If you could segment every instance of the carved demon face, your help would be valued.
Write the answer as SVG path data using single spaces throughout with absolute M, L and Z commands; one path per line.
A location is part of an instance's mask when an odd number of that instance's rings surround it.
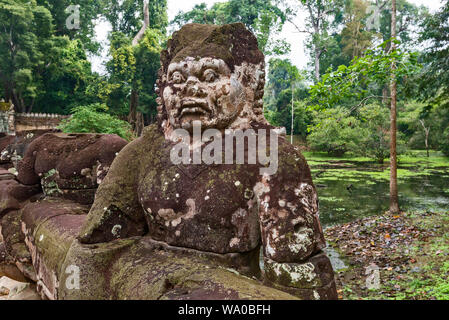
M 206 58 L 196 59 L 189 57 L 179 62 L 173 62 L 169 65 L 166 76 L 167 85 L 163 92 L 163 96 L 168 117 L 169 122 L 174 129 L 181 128 L 188 130 L 192 128 L 192 122 L 197 120 L 201 121 L 202 128 L 214 128 L 223 129 L 229 126 L 238 116 L 244 107 L 245 95 L 243 85 L 222 59 Z

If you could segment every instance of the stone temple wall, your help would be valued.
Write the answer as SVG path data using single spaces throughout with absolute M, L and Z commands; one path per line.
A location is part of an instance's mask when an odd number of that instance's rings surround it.
M 15 127 L 15 131 L 21 131 L 40 130 L 49 129 L 47 130 L 55 129 L 60 124 L 62 120 L 69 118 L 71 116 L 53 114 L 31 113 L 20 113 L 15 115 L 15 122 L 14 120 Z
M 13 111 L 6 111 L 0 110 L 0 132 L 9 135 L 14 135 L 18 132 L 26 131 L 45 130 L 53 130 L 57 128 L 61 121 L 70 117 L 66 115 L 51 114 L 41 113 L 16 113 Z

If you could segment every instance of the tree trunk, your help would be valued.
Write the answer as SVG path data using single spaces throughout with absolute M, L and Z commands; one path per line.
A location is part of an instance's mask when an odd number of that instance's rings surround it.
M 133 87 L 131 92 L 130 103 L 130 109 L 128 117 L 128 122 L 131 124 L 133 132 L 138 136 L 142 133 L 144 121 L 143 120 L 143 115 L 139 112 L 137 112 L 137 108 L 139 100 L 139 95 L 138 91 L 133 83 Z M 149 14 L 149 4 L 148 0 L 143 0 L 144 8 L 143 7 L 144 20 L 142 28 L 139 31 L 134 38 L 132 42 L 132 46 L 138 45 L 139 41 L 144 37 L 145 31 L 148 27 L 150 23 Z
M 138 112 L 137 114 L 136 125 L 136 132 L 137 136 L 140 136 L 142 134 L 144 127 L 144 115 L 142 113 Z
M 320 80 L 320 51 L 316 44 L 315 47 L 315 74 L 316 82 L 317 84 Z
M 397 85 L 396 78 L 394 72 L 396 69 L 396 63 L 393 61 L 391 68 L 392 73 L 391 86 L 390 88 L 391 94 L 390 127 L 390 209 L 390 213 L 394 213 L 396 214 L 400 212 L 399 205 L 398 195 L 397 172 L 397 148 L 396 150 L 397 142 Z M 396 0 L 392 0 L 392 13 L 391 30 L 392 36 L 391 49 L 395 51 L 396 44 L 392 41 L 396 40 Z
M 133 88 L 131 91 L 130 102 L 130 106 L 128 118 L 128 121 L 131 125 L 133 130 L 137 135 L 137 119 L 138 115 L 137 114 L 137 108 L 139 101 L 139 97 L 138 92 L 134 89 L 134 85 L 133 84 Z
M 15 112 L 20 113 L 24 113 L 26 112 L 26 108 L 24 104 L 24 102 L 19 93 L 18 95 L 13 88 L 11 94 L 11 98 L 12 102 L 14 105 Z
M 430 157 L 429 146 L 428 140 L 429 138 L 430 130 L 430 126 L 427 128 L 425 125 L 425 124 L 424 120 L 419 120 L 424 130 L 425 136 L 425 144 L 427 156 L 428 158 Z
M 144 7 L 143 12 L 144 10 L 144 23 L 142 27 L 139 31 L 134 38 L 132 42 L 132 46 L 136 46 L 141 39 L 143 38 L 145 31 L 148 27 L 150 23 L 149 12 L 149 5 L 148 0 L 143 0 Z
M 387 83 L 384 88 L 382 90 L 382 103 L 386 105 L 388 105 L 390 102 L 389 97 L 390 93 L 390 89 Z
M 292 92 L 291 111 L 291 144 L 293 144 L 293 140 L 294 126 L 294 98 L 293 81 L 291 85 Z

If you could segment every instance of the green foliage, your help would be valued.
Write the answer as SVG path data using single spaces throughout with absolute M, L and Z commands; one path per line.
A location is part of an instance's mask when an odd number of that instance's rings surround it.
M 324 151 L 333 156 L 342 156 L 347 152 L 355 149 L 361 137 L 360 132 L 359 120 L 354 117 L 350 116 L 348 110 L 341 108 L 335 108 L 320 112 L 315 112 L 315 118 L 318 123 L 311 128 L 312 133 L 308 137 L 308 142 L 313 151 Z
M 356 116 L 351 116 L 349 111 L 345 108 L 339 107 L 320 112 L 315 110 L 316 115 L 315 120 L 317 123 L 311 128 L 312 134 L 308 136 L 308 142 L 313 151 L 324 151 L 333 156 L 341 156 L 347 152 L 372 159 L 379 163 L 383 163 L 385 158 L 389 157 L 390 148 L 389 125 L 389 115 L 382 106 L 375 104 L 371 104 L 361 108 Z M 398 134 L 398 154 L 405 153 L 405 146 L 402 138 L 402 134 Z
M 343 56 L 350 59 L 349 61 L 363 54 L 367 49 L 371 47 L 375 36 L 374 31 L 366 30 L 365 23 L 367 15 L 367 11 L 369 3 L 363 0 L 353 0 L 346 3 L 345 12 L 345 25 L 341 33 L 340 42 Z
M 80 40 L 69 40 L 67 36 L 54 38 L 54 44 L 50 49 L 48 54 L 49 58 L 48 66 L 42 74 L 42 80 L 39 93 L 36 97 L 35 102 L 34 112 L 39 112 L 63 114 L 68 114 L 72 108 L 80 104 L 86 104 L 97 100 L 86 95 L 86 90 L 90 83 L 97 80 L 96 76 L 91 71 L 91 65 L 87 58 L 84 47 Z
M 292 86 L 296 87 L 300 84 L 303 77 L 297 67 L 291 64 L 290 60 L 286 59 L 272 58 L 269 60 L 268 79 L 265 89 L 265 94 L 264 98 L 265 108 L 273 111 L 275 110 L 280 111 L 280 106 L 278 102 L 277 102 L 280 98 L 280 94 L 285 90 L 290 90 L 290 98 L 291 96 L 291 90 Z M 295 97 L 296 99 L 299 97 Z
M 143 0 L 102 0 L 104 9 L 103 14 L 112 27 L 112 32 L 120 32 L 129 37 L 134 37 L 142 26 L 143 16 Z M 164 34 L 168 25 L 167 8 L 167 0 L 158 0 L 156 1 L 149 1 L 149 12 L 150 28 L 158 30 Z
M 379 163 L 383 163 L 385 158 L 388 158 L 390 154 L 390 141 L 389 128 L 390 130 L 389 116 L 388 112 L 385 112 L 385 108 L 376 104 L 372 104 L 361 108 L 359 112 L 359 117 L 361 118 L 360 127 L 360 134 L 361 134 L 359 142 L 351 151 L 357 154 L 373 159 Z M 405 145 L 401 134 L 399 131 L 397 139 L 397 154 L 403 154 L 405 151 Z
M 108 109 L 106 105 L 100 104 L 95 104 L 84 106 L 80 106 L 72 109 L 72 114 L 71 118 L 65 120 L 60 124 L 59 129 L 66 133 L 96 133 L 115 134 L 129 141 L 133 138 L 131 127 L 128 123 L 106 113 Z
M 287 134 L 291 134 L 291 90 L 286 90 L 281 93 L 279 98 L 277 102 L 278 110 L 273 111 L 267 110 L 266 117 L 270 124 L 277 126 L 286 128 Z M 294 112 L 293 131 L 294 135 L 298 135 L 304 138 L 308 135 L 308 128 L 312 123 L 312 114 L 308 109 L 303 101 L 294 101 Z
M 418 85 L 416 90 L 420 95 L 421 100 L 428 102 L 427 115 L 432 125 L 432 138 L 431 142 L 433 147 L 442 150 L 445 154 L 449 156 L 449 58 L 449 1 L 446 1 L 438 12 L 434 14 L 427 14 L 421 25 L 423 29 L 420 36 L 420 41 L 429 43 L 429 47 L 423 55 L 425 66 L 420 74 L 413 79 Z
M 449 126 L 448 126 L 443 133 L 442 137 L 441 146 L 441 150 L 445 155 L 449 157 Z
M 293 134 L 306 138 L 308 126 L 312 124 L 312 115 L 305 105 L 304 101 L 307 96 L 308 89 L 304 83 L 302 73 L 287 59 L 272 58 L 269 62 L 268 81 L 266 85 L 264 99 L 266 115 L 267 119 L 272 125 L 286 127 L 287 133 L 291 134 L 292 120 L 292 101 L 294 114 L 293 125 Z
M 92 53 L 97 53 L 100 48 L 100 44 L 95 41 L 95 20 L 103 13 L 103 0 L 99 1 L 83 0 L 36 0 L 37 4 L 45 8 L 50 12 L 53 19 L 54 29 L 56 36 L 67 36 L 72 40 L 76 39 L 81 41 L 87 50 Z M 79 6 L 79 12 L 80 16 L 79 25 L 79 29 L 67 29 L 66 21 L 72 13 L 65 10 L 70 6 Z
M 310 93 L 311 95 L 310 100 L 314 108 L 319 109 L 332 107 L 340 104 L 346 101 L 366 102 L 369 98 L 380 98 L 379 91 L 391 82 L 393 76 L 399 81 L 405 81 L 406 78 L 418 72 L 420 66 L 417 60 L 417 53 L 405 51 L 399 48 L 388 52 L 384 50 L 388 43 L 387 41 L 372 50 L 367 50 L 364 56 L 359 58 L 355 58 L 348 67 L 344 65 L 339 66 L 335 72 L 330 70 L 322 78 L 320 82 L 311 87 Z M 397 69 L 392 73 L 391 66 L 393 62 L 397 65 Z
M 2 95 L 5 100 L 11 100 L 14 104 L 17 112 L 28 112 L 35 111 L 67 114 L 71 108 L 82 103 L 89 103 L 93 102 L 84 94 L 87 85 L 96 78 L 91 71 L 91 66 L 87 59 L 85 48 L 81 40 L 70 40 L 68 36 L 55 36 L 61 32 L 53 28 L 54 21 L 50 11 L 43 6 L 37 5 L 36 1 L 5 0 L 0 3 L 0 18 L 3 28 L 11 31 L 0 33 L 0 81 L 4 90 Z M 52 9 L 56 10 L 53 5 Z
M 449 88 L 449 61 L 447 57 L 449 56 L 449 26 L 448 22 L 449 18 L 449 2 L 446 1 L 441 10 L 434 15 L 427 15 L 422 24 L 423 28 L 423 32 L 421 34 L 420 41 L 427 41 L 430 45 L 430 46 L 424 56 L 425 60 L 429 67 L 421 73 L 421 89 L 423 92 L 425 98 L 431 98 L 442 95 L 447 102 L 449 102 L 449 94 L 447 89 Z
M 319 81 L 321 60 L 328 51 L 328 49 L 335 44 L 334 40 L 331 33 L 332 28 L 337 26 L 337 24 L 341 22 L 341 18 L 343 14 L 345 0 L 300 0 L 295 2 L 285 3 L 287 5 L 286 14 L 288 21 L 291 22 L 299 33 L 305 33 L 308 35 L 305 44 L 310 53 L 313 62 L 314 72 L 314 81 Z M 298 23 L 297 18 L 301 20 L 301 28 Z M 302 27 L 303 23 L 306 27 Z
M 16 108 L 16 111 L 23 112 L 28 111 L 33 104 L 41 85 L 41 75 L 48 62 L 48 57 L 46 53 L 51 49 L 54 44 L 52 33 L 52 18 L 50 12 L 42 6 L 38 6 L 35 1 L 4 0 L 0 4 L 0 19 L 3 31 L 0 34 L 0 79 L 6 100 L 12 100 Z
M 125 114 L 129 109 L 129 95 L 131 90 L 136 90 L 139 94 L 139 98 L 138 111 L 155 118 L 157 112 L 156 107 L 156 99 L 155 86 L 158 70 L 160 66 L 160 53 L 162 49 L 162 44 L 165 38 L 159 30 L 149 28 L 146 30 L 144 38 L 135 46 L 131 45 L 131 38 L 122 33 L 118 32 L 112 33 L 111 38 L 111 46 L 110 51 L 112 58 L 107 64 L 107 68 L 110 74 L 109 82 L 104 84 L 101 88 L 96 89 L 99 95 L 101 94 L 104 102 L 119 114 L 121 109 Z

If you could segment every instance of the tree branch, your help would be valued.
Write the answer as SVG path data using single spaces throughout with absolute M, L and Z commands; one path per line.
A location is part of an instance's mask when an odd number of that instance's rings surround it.
M 287 19 L 288 23 L 289 21 L 299 33 L 304 33 L 313 34 L 313 33 L 307 30 L 303 30 L 299 28 L 299 26 L 295 24 L 291 18 Z
M 391 97 L 386 97 L 374 95 L 372 95 L 367 97 L 366 97 L 363 99 L 361 101 L 357 106 L 353 106 L 350 110 L 350 114 L 351 113 L 356 110 L 360 107 L 365 105 L 368 100 L 376 98 L 380 98 L 385 99 L 383 98 L 391 99 Z
M 139 31 L 134 38 L 132 42 L 132 46 L 136 46 L 140 40 L 142 40 L 143 37 L 145 33 L 145 31 L 148 27 L 150 23 L 149 16 L 149 5 L 148 1 L 150 0 L 143 0 L 144 6 L 144 23 L 142 27 Z

